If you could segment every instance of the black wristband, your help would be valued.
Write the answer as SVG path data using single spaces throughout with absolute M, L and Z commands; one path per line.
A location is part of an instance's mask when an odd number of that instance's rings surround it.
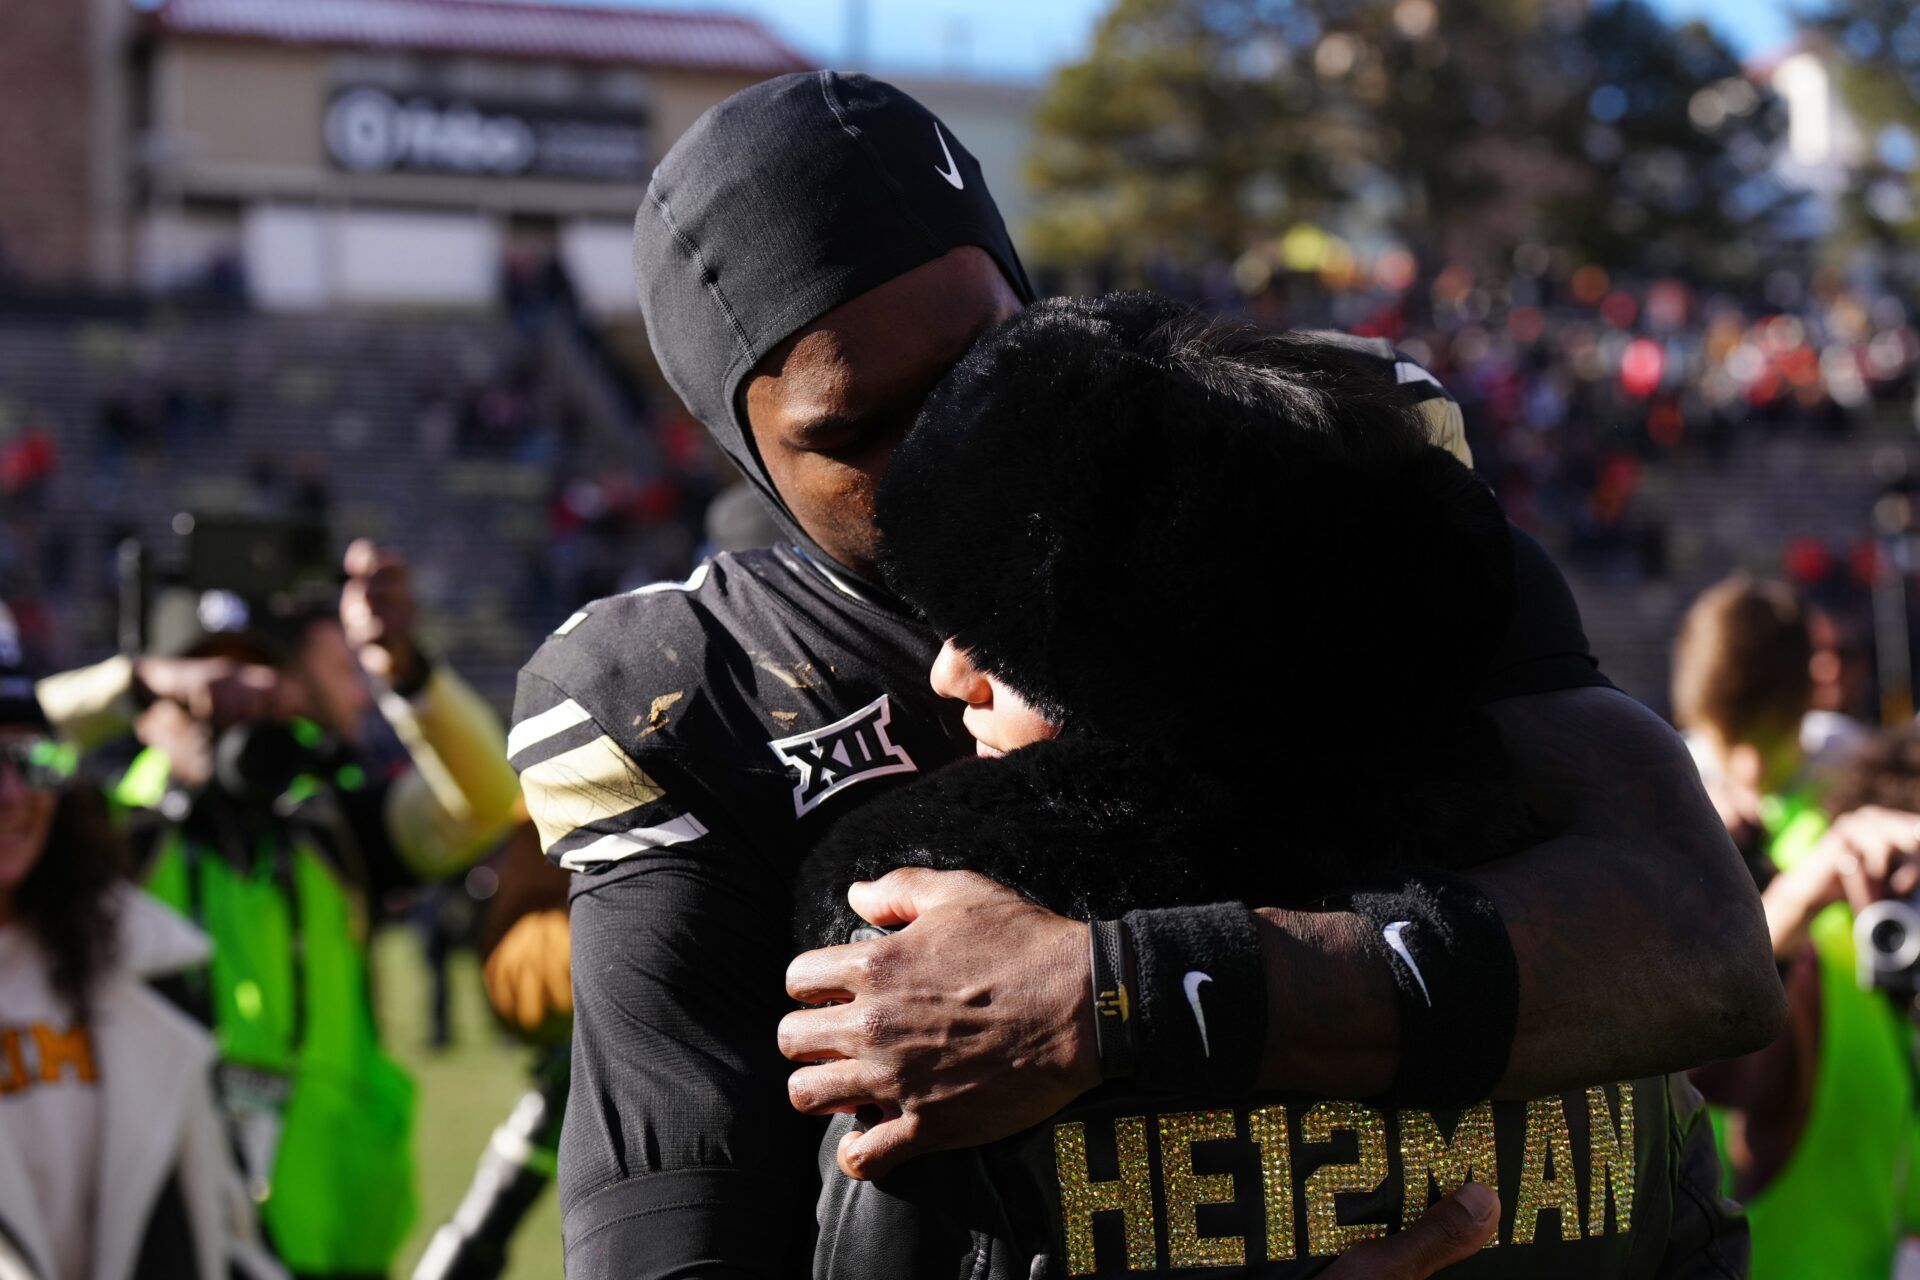
M 1135 1068 L 1132 1016 L 1134 1004 L 1128 972 L 1124 926 L 1119 921 L 1091 921 L 1088 926 L 1091 962 L 1091 988 L 1095 1025 L 1095 1042 L 1102 1080 L 1112 1080 L 1131 1076 Z
M 1251 913 L 1238 903 L 1129 912 L 1124 921 L 1132 944 L 1136 980 L 1133 1042 L 1136 1084 L 1155 1092 L 1245 1092 L 1256 1084 L 1265 1047 L 1267 1014 L 1266 975 Z
M 1401 1020 L 1400 1058 L 1385 1102 L 1418 1107 L 1460 1107 L 1486 1100 L 1507 1070 L 1517 1021 L 1518 989 L 1517 963 L 1506 927 L 1492 901 L 1468 880 L 1441 872 L 1418 872 L 1391 889 L 1358 892 L 1350 900 L 1351 908 L 1368 922 L 1372 944 L 1396 982 Z

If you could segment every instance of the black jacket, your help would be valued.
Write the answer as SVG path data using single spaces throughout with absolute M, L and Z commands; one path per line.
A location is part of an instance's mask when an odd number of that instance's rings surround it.
M 833 1167 L 834 1143 L 853 1119 L 842 1116 L 822 1146 L 817 1280 L 947 1275 L 989 1280 L 1093 1274 L 1311 1275 L 1363 1238 L 1403 1226 L 1470 1174 L 1501 1193 L 1499 1244 L 1461 1265 L 1462 1276 L 1648 1277 L 1745 1275 L 1746 1225 L 1720 1198 L 1718 1162 L 1700 1098 L 1681 1080 L 1616 1082 L 1559 1097 L 1435 1113 L 1274 1094 L 1239 1097 L 1148 1097 L 1114 1084 L 1088 1093 L 1047 1123 L 990 1146 L 922 1159 L 881 1183 L 852 1183 Z M 1061 913 L 1107 919 L 1132 908 L 1231 899 L 1297 905 L 1337 902 L 1342 888 L 1398 863 L 1460 864 L 1525 842 L 1527 815 L 1507 783 L 1491 728 L 1472 716 L 1452 733 L 1444 768 L 1434 777 L 1313 777 L 1308 791 L 1291 791 L 1289 773 L 1243 769 L 1235 780 L 1091 740 L 1062 740 L 944 769 L 849 816 L 830 834 L 803 873 L 798 929 L 803 946 L 843 940 L 856 924 L 843 904 L 846 884 L 904 864 L 976 870 Z M 1400 826 L 1404 837 L 1386 859 L 1340 847 L 1320 816 L 1340 813 L 1371 791 L 1377 830 Z

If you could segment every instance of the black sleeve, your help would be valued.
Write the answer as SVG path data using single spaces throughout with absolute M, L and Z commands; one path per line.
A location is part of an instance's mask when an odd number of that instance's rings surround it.
M 818 1183 L 812 1163 L 821 1125 L 791 1109 L 784 1089 L 790 1065 L 776 1049 L 776 1025 L 791 1003 L 783 992 L 789 950 L 788 891 L 755 856 L 711 835 L 693 843 L 654 850 L 591 875 L 576 875 L 571 908 L 575 1017 L 572 1091 L 561 1147 L 559 1173 L 568 1277 L 643 1280 L 805 1276 Z
M 1585 687 L 1613 687 L 1591 652 L 1578 607 L 1562 574 L 1541 546 L 1523 531 L 1511 526 L 1515 569 L 1515 605 L 1513 623 L 1476 696 L 1480 705 L 1508 698 Z

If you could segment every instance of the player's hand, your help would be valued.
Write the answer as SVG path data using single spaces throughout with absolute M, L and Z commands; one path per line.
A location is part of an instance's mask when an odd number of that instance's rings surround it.
M 410 568 L 404 556 L 364 538 L 354 541 L 346 552 L 344 567 L 348 577 L 341 594 L 340 615 L 346 638 L 366 672 L 390 684 L 406 685 L 417 672 L 418 655 L 413 638 L 418 611 L 412 587 Z
M 796 1109 L 816 1115 L 877 1106 L 882 1122 L 842 1138 L 837 1164 L 850 1178 L 876 1178 L 919 1154 L 988 1142 L 1020 1131 L 1050 1116 L 1098 1081 L 1088 983 L 1087 927 L 1034 905 L 977 873 L 903 869 L 850 888 L 849 901 L 864 919 L 881 926 L 907 926 L 893 936 L 809 952 L 793 960 L 787 976 L 788 993 L 801 1002 L 826 1006 L 789 1013 L 778 1030 L 781 1051 L 804 1066 L 789 1077 L 789 1096 Z
M 1353 1248 L 1323 1273 L 1325 1280 L 1423 1280 L 1442 1268 L 1471 1257 L 1490 1239 L 1499 1226 L 1500 1204 L 1494 1192 L 1480 1183 L 1472 1182 L 1431 1206 L 1411 1228 Z
M 1814 917 L 1829 904 L 1845 900 L 1855 912 L 1885 898 L 1910 896 L 1920 884 L 1920 815 L 1866 805 L 1836 818 L 1807 859 L 1770 882 L 1762 897 L 1776 954 L 1783 957 L 1794 952 Z
M 176 703 L 192 718 L 218 732 L 233 724 L 256 720 L 280 720 L 304 712 L 304 699 L 298 686 L 282 679 L 272 667 L 222 658 L 177 658 L 143 657 L 135 664 L 135 678 L 153 700 Z
M 559 1042 L 573 1014 L 570 974 L 570 936 L 568 914 L 563 908 L 529 912 L 509 928 L 486 959 L 482 975 L 488 998 L 498 1016 L 516 1033 L 541 1043 Z

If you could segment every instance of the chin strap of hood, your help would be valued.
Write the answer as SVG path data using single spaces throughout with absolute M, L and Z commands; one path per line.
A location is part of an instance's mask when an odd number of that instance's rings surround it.
M 788 537 L 825 567 L 837 563 L 806 534 L 775 488 L 757 452 L 745 417 L 742 386 L 751 369 L 780 342 L 827 312 L 958 247 L 977 246 L 993 258 L 1024 303 L 1034 294 L 975 159 L 938 117 L 894 86 L 863 76 L 821 71 L 782 76 L 745 89 L 709 109 L 661 159 L 636 217 L 633 271 L 653 352 L 669 384 L 751 483 Z M 836 574 L 868 592 L 880 587 L 838 565 Z

